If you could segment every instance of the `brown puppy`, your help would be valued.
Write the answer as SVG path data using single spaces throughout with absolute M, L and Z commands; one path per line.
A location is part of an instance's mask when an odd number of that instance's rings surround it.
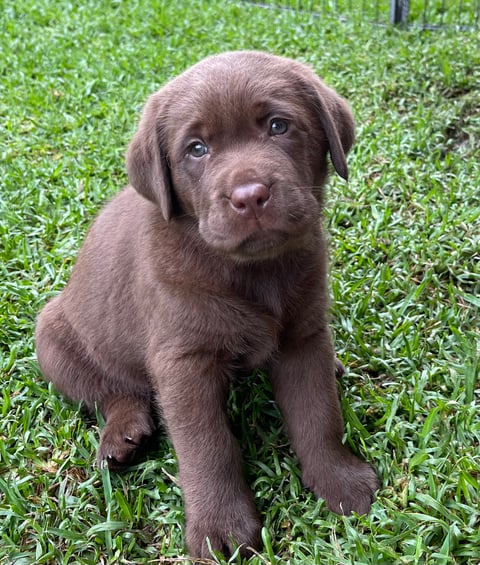
M 138 447 L 154 429 L 153 406 L 158 408 L 176 450 L 186 507 L 186 539 L 191 556 L 208 556 L 207 535 L 213 548 L 231 553 L 234 541 L 247 547 L 260 545 L 260 525 L 251 494 L 243 478 L 239 448 L 229 428 L 225 408 L 228 386 L 237 369 L 265 368 L 271 376 L 273 390 L 302 469 L 304 483 L 336 513 L 368 512 L 378 483 L 373 469 L 342 445 L 343 426 L 335 377 L 335 357 L 328 325 L 327 260 L 321 224 L 321 207 L 329 155 L 338 174 L 347 179 L 346 154 L 354 140 L 353 118 L 347 104 L 304 64 L 258 52 L 236 52 L 210 57 L 178 76 L 148 100 L 137 132 L 128 150 L 127 163 L 130 185 L 108 204 L 91 227 L 66 289 L 42 310 L 36 332 L 38 360 L 44 373 L 67 397 L 100 409 L 106 419 L 97 457 L 115 467 L 130 463 Z

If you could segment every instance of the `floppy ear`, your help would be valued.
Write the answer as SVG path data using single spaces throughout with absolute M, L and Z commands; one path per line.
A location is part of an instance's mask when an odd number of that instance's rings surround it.
M 173 214 L 173 206 L 172 197 L 173 191 L 171 177 L 166 153 L 163 146 L 161 123 L 162 109 L 165 113 L 165 101 L 161 90 L 147 100 L 138 128 L 128 148 L 126 159 L 127 171 L 130 183 L 139 193 L 159 206 L 165 220 L 169 221 Z
M 354 122 L 353 114 L 345 100 L 340 97 L 337 93 L 328 87 L 319 79 L 315 76 L 313 82 L 313 104 L 327 138 L 331 159 L 337 173 L 346 180 L 348 180 L 348 168 L 346 160 L 346 155 L 353 144 L 355 139 Z M 311 86 L 308 90 L 312 90 Z

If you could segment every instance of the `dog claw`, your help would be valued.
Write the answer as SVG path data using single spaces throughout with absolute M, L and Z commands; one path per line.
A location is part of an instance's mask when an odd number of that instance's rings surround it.
M 337 357 L 335 360 L 335 375 L 337 379 L 339 379 L 343 376 L 345 372 L 345 368 L 341 362 Z
M 104 460 L 106 461 L 107 465 L 110 470 L 121 470 L 125 466 L 123 463 L 119 462 L 117 458 L 110 454 L 107 454 Z
M 124 439 L 125 443 L 136 446 L 137 446 L 141 445 L 130 436 L 124 436 Z

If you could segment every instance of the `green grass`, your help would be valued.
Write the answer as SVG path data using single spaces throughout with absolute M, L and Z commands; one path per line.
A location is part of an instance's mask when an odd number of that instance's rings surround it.
M 0 564 L 178 563 L 184 561 L 183 512 L 173 447 L 163 435 L 145 460 L 123 475 L 93 468 L 99 432 L 96 422 L 62 399 L 42 379 L 35 361 L 32 335 L 37 311 L 64 286 L 86 229 L 102 203 L 126 182 L 123 155 L 147 95 L 181 70 L 210 53 L 239 48 L 258 48 L 304 60 L 350 101 L 357 119 L 357 143 L 350 157 L 350 184 L 333 178 L 329 188 L 327 220 L 331 238 L 331 281 L 336 348 L 349 370 L 341 383 L 348 444 L 376 465 L 383 485 L 369 517 L 340 517 L 327 511 L 324 504 L 302 489 L 297 464 L 287 442 L 265 378 L 260 375 L 237 387 L 231 398 L 231 414 L 245 454 L 246 471 L 264 521 L 264 549 L 250 564 L 435 565 L 480 563 L 480 418 L 479 414 L 480 200 L 480 54 L 477 37 L 470 33 L 405 31 L 339 19 L 220 0 L 130 1 L 5 0 L 0 18 L 0 357 L 2 396 L 0 407 Z
M 281 9 L 290 9 L 310 12 L 323 16 L 335 16 L 345 19 L 361 19 L 383 25 L 391 23 L 390 9 L 392 0 L 359 0 L 355 2 L 351 0 L 248 0 L 261 5 L 275 6 Z M 405 23 L 411 26 L 418 26 L 428 28 L 434 28 L 446 26 L 457 26 L 461 28 L 479 29 L 480 21 L 480 6 L 477 0 L 408 0 L 408 14 Z

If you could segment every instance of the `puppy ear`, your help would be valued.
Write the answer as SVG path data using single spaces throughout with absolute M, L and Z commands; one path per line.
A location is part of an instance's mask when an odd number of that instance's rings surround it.
M 165 220 L 169 221 L 173 214 L 173 205 L 172 198 L 173 190 L 169 166 L 163 144 L 161 122 L 162 112 L 166 109 L 161 90 L 149 98 L 146 104 L 137 130 L 128 148 L 126 159 L 127 171 L 130 183 L 142 196 L 159 205 L 160 209 Z
M 346 155 L 355 141 L 354 119 L 351 110 L 345 100 L 340 97 L 337 93 L 328 87 L 315 76 L 315 85 L 314 106 L 326 135 L 329 147 L 330 156 L 336 172 L 344 179 L 348 181 L 348 168 L 346 160 Z

